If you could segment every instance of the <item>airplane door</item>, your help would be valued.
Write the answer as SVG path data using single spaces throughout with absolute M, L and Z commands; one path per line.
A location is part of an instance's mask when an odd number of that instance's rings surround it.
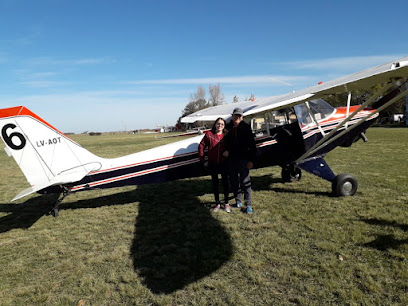
M 275 110 L 259 114 L 255 117 L 251 118 L 251 125 L 259 150 L 258 150 L 261 154 L 260 159 L 262 164 L 269 165 L 287 165 L 294 161 L 305 152 L 305 148 L 301 130 L 295 113 L 293 108 L 287 108 L 285 109 Z M 273 144 L 268 146 L 262 146 L 266 143 Z

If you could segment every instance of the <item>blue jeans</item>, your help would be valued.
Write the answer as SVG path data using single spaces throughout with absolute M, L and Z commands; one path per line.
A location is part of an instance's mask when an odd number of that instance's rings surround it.
M 235 200 L 242 203 L 242 197 L 241 193 L 244 193 L 245 206 L 252 206 L 252 200 L 251 181 L 249 171 L 247 167 L 248 160 L 241 160 L 233 159 L 228 161 L 228 165 L 231 185 Z

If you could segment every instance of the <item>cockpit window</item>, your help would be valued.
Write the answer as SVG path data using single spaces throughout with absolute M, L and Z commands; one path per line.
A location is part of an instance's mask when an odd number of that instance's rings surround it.
M 283 109 L 275 110 L 256 115 L 256 116 L 251 119 L 251 125 L 253 132 L 256 136 L 269 135 L 270 129 L 280 126 L 290 124 L 297 121 L 297 119 L 293 108 L 287 108 Z
M 318 121 L 322 120 L 332 115 L 335 110 L 332 106 L 322 99 L 318 99 L 314 100 L 308 101 L 311 112 L 314 114 L 315 119 Z M 309 124 L 313 122 L 313 120 L 308 111 L 304 102 L 294 107 L 299 123 L 305 125 Z

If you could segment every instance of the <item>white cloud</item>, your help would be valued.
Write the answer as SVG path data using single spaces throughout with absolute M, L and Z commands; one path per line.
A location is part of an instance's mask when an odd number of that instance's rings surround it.
M 23 34 L 18 34 L 13 31 L 8 31 L 6 35 L 3 35 L 2 39 L 0 40 L 0 44 L 3 44 L 9 46 L 27 47 L 27 46 L 31 45 L 37 41 L 39 37 L 41 37 L 43 32 L 42 28 L 38 26 L 32 26 L 23 32 L 25 33 Z M 12 36 L 12 38 L 7 38 L 7 34 Z
M 108 64 L 116 63 L 116 59 L 112 57 L 87 58 L 71 59 L 58 59 L 46 57 L 40 57 L 38 58 L 32 58 L 27 60 L 26 62 L 28 65 L 39 66 L 74 66 L 87 65 Z
M 307 77 L 303 76 L 290 76 L 280 75 L 276 76 L 268 75 L 260 75 L 258 76 L 241 76 L 219 77 L 197 78 L 168 79 L 150 80 L 146 80 L 130 81 L 124 82 L 125 84 L 136 85 L 144 84 L 175 85 L 210 84 L 233 84 L 237 85 L 258 84 L 260 83 L 265 84 L 269 84 L 271 85 L 275 83 L 279 84 L 292 85 L 288 83 L 307 80 Z
M 64 82 L 55 81 L 43 80 L 33 80 L 29 81 L 25 81 L 20 83 L 29 87 L 36 88 L 44 88 L 55 87 L 66 86 L 70 83 Z
M 53 72 L 36 72 L 38 73 L 33 73 L 31 76 L 31 77 L 36 78 L 43 78 L 55 76 L 59 73 Z

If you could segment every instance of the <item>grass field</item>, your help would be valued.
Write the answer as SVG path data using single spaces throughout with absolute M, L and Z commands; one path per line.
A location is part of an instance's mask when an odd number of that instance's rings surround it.
M 332 196 L 330 183 L 303 172 L 301 182 L 286 184 L 280 183 L 280 169 L 276 167 L 252 170 L 254 214 L 249 217 L 234 209 L 231 214 L 209 211 L 212 200 L 210 177 L 203 177 L 160 184 L 76 193 L 64 199 L 58 219 L 45 214 L 51 199 L 35 195 L 10 204 L 11 199 L 28 184 L 12 158 L 0 151 L 0 305 L 134 305 L 322 305 L 335 304 L 358 305 L 408 305 L 408 129 L 370 128 L 367 133 L 369 143 L 358 142 L 350 148 L 337 148 L 325 158 L 335 173 L 348 172 L 359 178 L 359 190 L 354 197 L 337 198 Z M 75 135 L 71 137 L 98 156 L 115 157 L 163 144 L 175 139 L 156 140 L 153 135 L 107 135 L 97 136 Z

